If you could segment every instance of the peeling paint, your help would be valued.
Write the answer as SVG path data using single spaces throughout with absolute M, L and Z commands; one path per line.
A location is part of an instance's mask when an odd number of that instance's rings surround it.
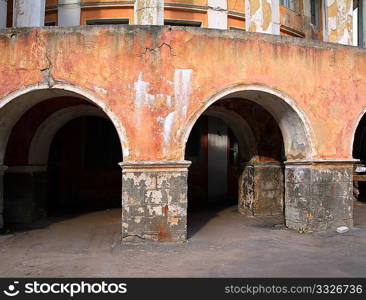
M 174 98 L 175 106 L 178 112 L 184 119 L 186 116 L 190 98 L 192 70 L 190 69 L 176 69 L 174 75 Z

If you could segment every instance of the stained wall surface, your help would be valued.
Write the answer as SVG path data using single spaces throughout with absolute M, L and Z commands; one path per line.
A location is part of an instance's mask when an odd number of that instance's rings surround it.
M 47 81 L 46 75 L 52 77 L 51 85 L 62 82 L 87 90 L 101 99 L 120 119 L 127 134 L 128 150 L 124 154 L 126 161 L 182 160 L 184 156 L 185 134 L 199 113 L 215 94 L 242 86 L 243 90 L 262 87 L 276 92 L 302 114 L 313 149 L 309 158 L 351 158 L 351 148 L 354 130 L 365 106 L 366 84 L 363 79 L 366 74 L 366 51 L 358 48 L 273 36 L 240 32 L 226 32 L 204 29 L 174 29 L 167 27 L 97 27 L 41 29 L 7 29 L 0 32 L 0 99 L 25 87 Z

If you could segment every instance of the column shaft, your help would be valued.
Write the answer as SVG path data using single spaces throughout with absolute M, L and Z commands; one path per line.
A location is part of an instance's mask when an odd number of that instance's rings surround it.
M 80 4 L 78 1 L 72 0 L 59 0 L 58 9 L 58 26 L 79 26 L 80 24 L 80 17 L 81 11 Z
M 134 9 L 134 24 L 139 25 L 164 25 L 164 0 L 135 0 Z
M 6 27 L 7 19 L 7 0 L 0 0 L 0 29 L 4 28 Z
M 39 27 L 44 26 L 45 12 L 45 0 L 31 0 L 33 1 L 25 0 L 14 0 L 13 5 L 13 27 Z
M 227 29 L 227 23 L 228 25 L 227 16 L 227 0 L 208 0 L 208 28 L 225 29 Z

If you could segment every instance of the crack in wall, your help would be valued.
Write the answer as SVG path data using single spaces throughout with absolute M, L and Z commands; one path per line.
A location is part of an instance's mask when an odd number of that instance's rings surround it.
M 44 40 L 40 37 L 39 32 L 40 31 L 36 31 L 36 38 L 37 44 L 39 44 L 41 48 L 42 48 L 44 53 L 44 57 L 46 61 L 46 65 L 45 67 L 40 69 L 40 73 L 41 72 L 45 82 L 47 83 L 50 88 L 55 85 L 55 81 L 52 75 L 52 69 L 53 65 L 48 53 L 47 47 L 45 44 Z
M 153 48 L 145 47 L 144 51 L 142 52 L 138 55 L 136 56 L 140 57 L 144 56 L 146 53 L 151 52 L 156 52 L 164 46 L 166 46 L 168 47 L 170 51 L 170 55 L 175 56 L 176 56 L 176 55 L 173 50 L 172 46 L 165 42 L 164 42 L 157 47 Z

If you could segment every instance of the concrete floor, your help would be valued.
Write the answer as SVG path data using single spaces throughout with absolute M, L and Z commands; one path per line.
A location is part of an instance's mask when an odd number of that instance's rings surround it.
M 238 277 L 296 277 L 300 276 L 313 277 L 366 277 L 366 203 L 356 202 L 355 207 L 355 228 L 344 234 L 333 232 L 317 234 L 301 234 L 286 229 L 282 226 L 273 226 L 281 223 L 280 218 L 268 217 L 245 217 L 238 214 L 235 207 L 208 211 L 204 213 L 192 213 L 189 221 L 190 239 L 186 244 L 164 244 L 152 243 L 133 245 L 120 245 L 120 209 L 88 213 L 78 216 L 48 219 L 33 225 L 39 228 L 0 236 L 0 277 L 22 276 L 39 277 L 59 276 L 64 277 Z

